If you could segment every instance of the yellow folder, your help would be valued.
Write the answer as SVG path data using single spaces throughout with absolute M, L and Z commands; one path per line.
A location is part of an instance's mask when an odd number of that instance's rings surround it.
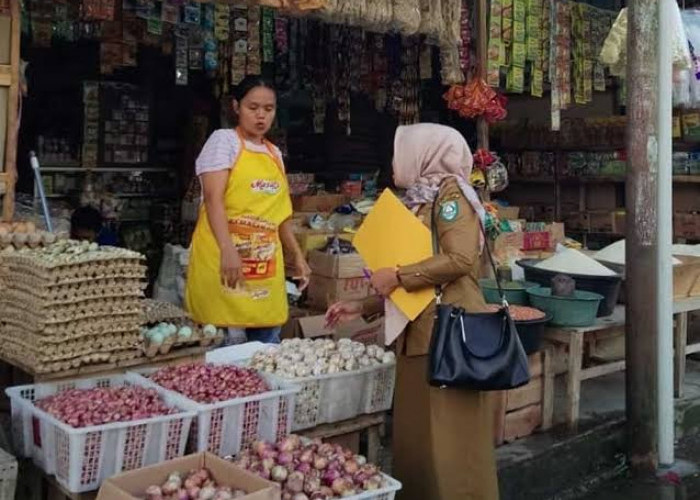
M 389 190 L 385 190 L 359 229 L 352 243 L 372 272 L 382 268 L 392 268 L 415 264 L 432 256 L 431 231 Z M 403 288 L 399 288 L 390 297 L 397 307 L 413 322 L 434 298 L 434 289 L 430 288 L 412 293 L 406 292 Z

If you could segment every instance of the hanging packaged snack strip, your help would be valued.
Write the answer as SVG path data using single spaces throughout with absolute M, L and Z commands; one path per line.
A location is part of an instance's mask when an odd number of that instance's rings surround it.
M 258 6 L 251 6 L 248 8 L 247 37 L 247 51 L 246 72 L 250 75 L 259 75 L 262 71 L 261 32 L 261 8 Z
M 240 83 L 246 77 L 246 72 L 248 45 L 248 13 L 246 8 L 237 4 L 231 9 L 231 17 L 233 24 L 233 51 L 231 59 L 231 82 L 234 86 Z

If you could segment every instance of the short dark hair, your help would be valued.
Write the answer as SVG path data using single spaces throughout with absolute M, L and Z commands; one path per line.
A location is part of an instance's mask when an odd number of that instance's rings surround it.
M 240 103 L 244 99 L 247 94 L 255 88 L 260 87 L 271 89 L 276 95 L 276 91 L 273 84 L 268 80 L 261 76 L 257 75 L 247 75 L 240 83 L 234 87 L 232 94 L 234 99 Z
M 76 229 L 84 229 L 91 230 L 98 234 L 102 227 L 102 216 L 100 212 L 91 206 L 81 206 L 74 211 L 71 216 L 71 230 L 72 234 Z

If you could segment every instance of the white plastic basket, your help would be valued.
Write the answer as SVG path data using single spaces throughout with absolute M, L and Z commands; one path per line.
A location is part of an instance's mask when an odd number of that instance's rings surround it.
M 402 484 L 398 481 L 385 474 L 382 474 L 386 482 L 386 486 L 379 490 L 363 492 L 363 493 L 349 497 L 347 497 L 347 500 L 394 500 L 396 493 L 402 489 Z
M 354 418 L 360 415 L 386 411 L 392 408 L 396 374 L 396 362 L 364 368 L 349 372 L 290 379 L 283 378 L 276 375 L 270 377 L 279 381 L 298 385 L 302 388 L 296 396 L 294 408 L 294 419 L 292 425 L 292 433 L 324 424 L 333 423 Z M 238 363 L 244 367 L 250 360 Z
M 177 400 L 180 406 L 196 412 L 197 419 L 191 432 L 191 451 L 196 452 L 208 451 L 222 457 L 235 456 L 257 440 L 276 442 L 291 433 L 294 410 L 295 395 L 301 389 L 297 385 L 262 375 L 273 390 L 253 396 L 209 404 L 199 403 L 177 392 L 163 388 L 148 377 L 158 369 L 150 368 L 132 373 L 142 379 L 142 384 L 155 387 L 162 391 L 166 391 Z
M 191 424 L 195 416 L 194 412 L 184 410 L 174 414 L 127 422 L 121 422 L 81 428 L 74 428 L 62 422 L 35 406 L 34 401 L 73 388 L 115 387 L 130 385 L 146 386 L 138 376 L 127 374 L 61 382 L 19 386 L 7 388 L 6 392 L 11 401 L 14 435 L 21 448 L 31 456 L 36 464 L 48 474 L 55 474 L 58 482 L 73 494 L 98 489 L 104 479 L 124 471 L 135 469 L 183 456 Z M 165 391 L 159 390 L 160 395 L 168 406 L 183 409 L 178 400 Z

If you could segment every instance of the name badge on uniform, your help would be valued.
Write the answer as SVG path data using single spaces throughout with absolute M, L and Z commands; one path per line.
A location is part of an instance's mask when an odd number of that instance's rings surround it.
M 458 217 L 459 213 L 459 206 L 457 201 L 446 201 L 441 204 L 440 213 L 441 219 L 447 222 L 453 222 Z

